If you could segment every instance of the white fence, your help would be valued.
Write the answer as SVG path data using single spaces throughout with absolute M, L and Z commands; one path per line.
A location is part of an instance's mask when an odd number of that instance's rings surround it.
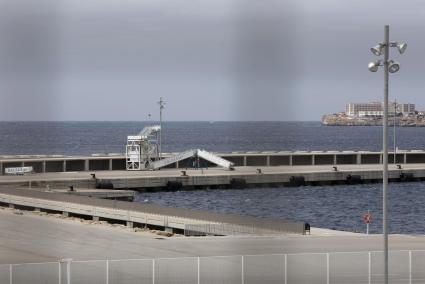
M 61 262 L 14 264 L 0 265 L 0 284 L 80 284 L 84 283 L 95 284 L 131 284 L 135 283 L 160 284 L 171 283 L 180 284 L 222 284 L 235 283 L 240 284 L 263 283 L 280 283 L 291 284 L 295 283 L 326 284 L 383 283 L 383 253 L 376 251 L 370 252 L 350 252 L 258 255 L 172 258 L 146 259 L 111 260 L 75 261 L 69 260 Z M 390 283 L 404 284 L 425 283 L 425 251 L 389 251 L 389 277 Z

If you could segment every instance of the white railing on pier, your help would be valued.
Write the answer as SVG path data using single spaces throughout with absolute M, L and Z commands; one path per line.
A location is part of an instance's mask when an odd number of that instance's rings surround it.
M 246 255 L 199 257 L 109 260 L 74 261 L 70 259 L 57 262 L 12 264 L 0 265 L 0 283 L 13 284 L 29 283 L 36 284 L 103 283 L 107 284 L 160 283 L 183 283 L 187 284 L 222 283 L 276 283 L 295 284 L 299 283 L 320 284 L 363 283 L 383 283 L 383 251 L 366 251 L 364 252 L 346 252 L 286 254 Z M 390 283 L 425 283 L 425 251 L 412 250 L 408 251 L 389 251 L 389 267 Z

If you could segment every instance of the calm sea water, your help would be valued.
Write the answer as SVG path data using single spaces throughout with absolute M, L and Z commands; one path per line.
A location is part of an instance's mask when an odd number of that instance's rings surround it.
M 192 148 L 203 148 L 207 150 L 228 152 L 233 151 L 301 150 L 380 150 L 382 142 L 382 127 L 337 127 L 323 126 L 318 122 L 213 122 L 165 122 L 163 129 L 163 150 L 170 152 L 186 150 Z M 150 123 L 144 122 L 0 122 L 0 154 L 59 154 L 74 155 L 98 153 L 123 153 L 127 135 L 135 135 L 145 126 Z M 425 149 L 425 128 L 400 128 L 396 129 L 397 146 L 401 149 Z M 390 132 L 392 138 L 392 128 Z
M 313 226 L 341 230 L 365 232 L 366 228 L 361 216 L 369 210 L 373 217 L 373 222 L 370 227 L 370 233 L 382 233 L 382 184 L 363 184 L 365 185 L 335 186 L 308 186 L 296 188 L 264 188 L 237 190 L 216 190 L 140 193 L 137 197 L 136 201 L 159 204 L 166 206 L 205 210 L 214 212 L 227 213 L 264 217 L 284 218 L 308 222 Z M 390 183 L 389 188 L 390 232 L 395 233 L 425 233 L 425 182 L 412 182 L 410 183 Z
M 278 188 L 269 188 L 238 190 L 213 190 L 149 193 L 140 194 L 137 199 L 140 202 L 148 202 L 171 206 L 266 217 L 274 217 L 287 218 L 309 222 L 313 226 L 346 230 L 365 230 L 361 217 L 369 209 L 375 218 L 370 231 L 377 233 L 381 227 L 382 186 L 378 184 L 363 185 L 322 187 Z M 203 148 L 207 150 L 227 152 L 236 151 L 298 150 L 380 150 L 382 142 L 382 127 L 331 127 L 323 126 L 317 122 L 164 122 L 163 150 L 169 152 L 180 151 L 193 148 Z M 96 153 L 123 153 L 127 135 L 137 134 L 148 122 L 0 122 L 0 155 L 21 154 L 51 154 L 80 155 Z M 425 233 L 425 182 L 390 184 L 391 233 Z M 401 149 L 425 149 L 425 128 L 396 128 L 397 147 Z M 392 143 L 392 128 L 390 132 Z

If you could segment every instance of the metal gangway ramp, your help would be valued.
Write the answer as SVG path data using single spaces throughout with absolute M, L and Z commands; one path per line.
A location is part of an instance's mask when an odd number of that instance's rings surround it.
M 214 154 L 205 150 L 197 149 L 197 156 L 217 165 L 224 168 L 230 169 L 232 168 L 234 164 L 233 163 Z
M 204 150 L 198 149 L 193 149 L 183 152 L 182 152 L 170 157 L 150 163 L 150 168 L 155 170 L 180 161 L 193 157 L 198 157 L 224 168 L 229 169 L 233 169 L 234 164 L 233 163 L 214 154 Z

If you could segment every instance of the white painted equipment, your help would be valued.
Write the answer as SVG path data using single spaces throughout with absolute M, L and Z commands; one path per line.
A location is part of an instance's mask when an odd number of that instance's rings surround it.
M 177 162 L 180 161 L 184 160 L 188 158 L 196 156 L 196 151 L 198 150 L 187 150 L 189 151 L 182 152 L 170 157 L 153 162 L 150 166 L 151 169 L 158 169 Z
M 126 154 L 126 170 L 139 170 L 146 169 L 152 161 L 158 159 L 158 145 L 159 133 L 161 129 L 159 125 L 145 127 L 138 135 L 127 137 Z
M 233 169 L 233 163 L 207 151 L 198 149 L 194 149 L 185 151 L 164 159 L 160 159 L 158 151 L 159 149 L 159 140 L 161 127 L 157 125 L 145 127 L 138 135 L 127 137 L 126 154 L 126 170 L 155 170 L 172 164 L 189 158 L 201 158 L 212 163 L 224 168 Z
M 168 158 L 167 158 L 152 162 L 149 167 L 151 169 L 158 169 L 177 162 L 193 157 L 198 157 L 215 164 L 221 167 L 228 169 L 232 169 L 234 164 L 233 163 L 207 151 L 199 149 L 193 149 L 183 152 L 182 152 Z
M 231 162 L 216 155 L 204 150 L 198 149 L 197 150 L 197 156 L 217 165 L 224 168 L 231 169 L 232 169 L 234 164 Z

